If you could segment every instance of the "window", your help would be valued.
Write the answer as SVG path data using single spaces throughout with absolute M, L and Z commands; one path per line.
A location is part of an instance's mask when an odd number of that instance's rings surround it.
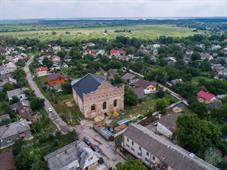
M 103 109 L 105 110 L 107 107 L 107 103 L 105 101 L 103 104 Z
M 139 147 L 139 150 L 141 150 L 141 147 Z
M 117 104 L 118 104 L 116 99 L 115 99 L 113 104 L 115 108 L 116 106 L 117 108 Z
M 134 143 L 132 140 L 132 145 L 133 147 Z
M 91 107 L 91 111 L 95 111 L 96 109 L 96 107 L 94 103 Z
M 149 156 L 149 152 L 147 152 L 146 155 Z

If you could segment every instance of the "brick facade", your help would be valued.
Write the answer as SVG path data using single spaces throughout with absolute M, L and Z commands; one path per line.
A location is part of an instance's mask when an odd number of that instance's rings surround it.
M 124 87 L 119 87 L 121 88 L 115 87 L 113 86 L 106 81 L 103 81 L 96 91 L 91 92 L 86 94 L 83 94 L 83 102 L 81 99 L 76 92 L 76 91 L 73 90 L 74 99 L 76 103 L 79 107 L 81 111 L 85 118 L 92 119 L 98 116 L 103 116 L 108 115 L 116 111 L 117 112 L 124 109 Z

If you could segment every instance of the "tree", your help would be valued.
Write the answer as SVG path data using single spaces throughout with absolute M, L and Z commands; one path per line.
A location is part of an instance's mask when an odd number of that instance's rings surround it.
M 197 52 L 196 52 L 192 54 L 191 59 L 193 61 L 200 60 L 201 58 L 200 54 Z
M 197 115 L 192 114 L 188 114 L 178 118 L 177 123 L 176 137 L 182 146 L 191 152 L 192 152 L 199 155 L 199 156 L 204 157 L 204 153 L 208 148 L 213 146 L 218 147 L 220 143 L 221 139 L 221 131 L 219 127 L 215 124 L 209 121 L 205 120 L 200 120 Z
M 13 74 L 14 78 L 17 80 L 17 84 L 21 87 L 23 87 L 27 85 L 26 76 L 26 75 L 25 71 L 21 68 L 17 68 L 17 69 Z
M 42 109 L 44 106 L 44 99 L 39 98 L 35 97 L 33 98 L 32 98 L 31 102 L 31 106 L 32 110 L 36 111 Z
M 72 48 L 69 53 L 70 56 L 74 58 L 72 59 L 81 59 L 82 57 L 81 52 L 80 54 L 80 49 L 78 48 Z
M 46 57 L 43 59 L 43 65 L 49 68 L 53 65 L 53 62 Z
M 58 55 L 62 60 L 65 56 L 66 54 L 66 51 L 62 49 L 58 52 L 57 56 Z
M 139 160 L 128 160 L 123 163 L 118 163 L 116 166 L 116 170 L 148 170 L 144 164 Z
M 26 63 L 25 60 L 19 59 L 17 63 L 16 64 L 17 66 L 24 67 Z
M 161 112 L 163 112 L 166 107 L 168 106 L 168 102 L 164 99 L 159 99 L 156 103 L 155 107 L 157 108 L 155 109 Z
M 125 104 L 129 106 L 133 106 L 137 104 L 138 102 L 138 98 L 131 89 L 127 88 L 125 90 L 124 100 L 125 98 Z

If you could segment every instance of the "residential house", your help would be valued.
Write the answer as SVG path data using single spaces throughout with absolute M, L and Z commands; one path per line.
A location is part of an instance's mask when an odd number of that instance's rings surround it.
M 211 68 L 214 72 L 218 72 L 217 73 L 225 68 L 226 67 L 222 66 L 222 64 L 211 64 Z
M 2 76 L 7 74 L 12 73 L 16 71 L 17 67 L 14 63 L 10 62 L 9 63 L 1 65 L 0 68 L 0 75 Z
M 15 109 L 15 110 L 23 119 L 32 120 L 32 117 L 33 113 L 31 108 L 30 103 L 28 100 L 25 100 L 21 101 L 12 105 L 13 109 Z
M 171 87 L 176 85 L 179 84 L 183 83 L 183 80 L 181 79 L 176 79 L 166 82 L 167 85 Z
M 0 54 L 4 54 L 6 52 L 6 48 L 2 47 L 0 47 Z
M 223 77 L 227 77 L 227 68 L 223 68 L 225 69 L 218 71 L 218 76 Z
M 73 93 L 74 99 L 80 110 L 86 119 L 87 118 L 92 119 L 98 117 L 103 117 L 108 115 L 114 112 L 117 112 L 124 109 L 124 87 L 120 87 L 120 88 L 112 86 L 110 83 L 103 78 L 89 73 L 77 81 L 72 83 Z
M 154 133 L 154 132 L 140 125 L 136 124 L 131 124 L 128 128 L 123 135 L 122 147 L 137 158 L 144 162 L 148 167 L 152 169 L 159 166 L 159 169 L 178 170 L 217 170 L 219 169 L 201 159 L 195 155 L 176 145 L 172 143 L 167 139 Z
M 88 55 L 94 58 L 96 58 L 97 54 L 96 55 L 96 51 L 88 49 L 86 49 L 84 53 L 84 55 Z
M 157 49 L 161 47 L 161 45 L 159 44 L 154 44 L 153 43 L 152 48 Z
M 121 78 L 123 82 L 124 81 L 126 83 L 131 84 L 139 80 L 137 78 L 134 74 L 130 73 L 128 73 L 124 74 Z
M 153 81 L 153 82 L 148 81 L 141 79 L 133 83 L 132 84 L 133 89 L 132 87 L 132 89 L 135 94 L 136 94 L 139 99 L 145 98 L 144 97 L 148 94 L 149 94 L 157 92 L 158 83 Z
M 14 122 L 7 125 L 0 126 L 0 148 L 4 148 L 14 144 L 15 141 L 19 139 L 29 140 L 32 139 L 32 135 L 30 129 L 30 125 L 29 127 L 30 122 L 27 121 L 22 119 L 23 120 L 17 121 L 19 122 Z
M 55 55 L 54 54 L 51 58 L 52 61 L 54 66 L 59 66 L 59 65 L 61 62 L 61 58 L 59 56 Z
M 38 67 L 40 68 L 36 68 L 36 73 L 38 77 L 47 76 L 48 74 L 48 68 L 46 67 Z
M 203 90 L 200 90 L 197 94 L 197 98 L 199 102 L 200 102 L 208 104 L 212 102 L 217 99 L 215 95 L 211 93 L 207 92 Z
M 177 61 L 175 57 L 168 57 L 164 59 L 167 63 L 169 65 L 174 65 Z
M 1 77 L 0 82 L 0 86 L 2 86 L 6 84 L 15 84 L 18 82 L 13 78 L 11 78 L 13 77 L 9 74 L 6 75 Z
M 96 56 L 104 56 L 105 54 L 105 50 L 101 50 L 103 49 L 99 50 L 98 50 L 96 54 Z
M 65 79 L 63 75 L 57 73 L 53 73 L 49 75 L 48 76 L 48 83 L 49 87 L 53 87 L 60 86 L 65 83 Z
M 211 50 L 216 51 L 216 50 L 220 50 L 222 47 L 221 46 L 217 44 L 213 44 L 211 47 Z
M 59 54 L 57 53 L 61 51 L 61 47 L 59 46 L 54 46 L 52 47 L 54 54 Z
M 110 56 L 113 57 L 113 56 L 116 57 L 125 56 L 126 55 L 126 51 L 123 49 L 112 49 L 110 52 Z
M 0 153 L 0 170 L 16 170 L 15 161 L 14 163 L 13 153 L 8 151 L 9 152 L 6 152 Z
M 200 53 L 201 59 L 202 60 L 208 60 L 209 61 L 214 59 L 213 56 L 208 53 Z
M 224 49 L 222 50 L 224 54 L 227 54 L 227 47 L 224 47 L 226 48 L 222 48 Z
M 14 98 L 12 97 L 17 97 L 20 101 L 24 100 L 28 99 L 27 98 L 23 90 L 24 89 L 19 88 L 17 89 L 16 89 L 8 91 L 7 92 L 8 99 L 11 100 Z
M 154 129 L 155 132 L 164 136 L 168 138 L 172 137 L 176 130 L 176 123 L 178 118 L 184 114 L 182 113 L 186 106 L 182 103 L 179 103 L 177 104 L 171 108 L 167 110 L 166 114 L 165 114 L 158 119 L 157 121 L 150 125 L 146 126 L 149 129 Z
M 91 170 L 95 169 L 98 165 L 98 162 L 100 158 L 100 155 L 92 150 L 89 146 L 82 141 L 76 141 L 63 147 L 49 154 L 44 157 L 48 164 L 48 168 L 51 170 Z

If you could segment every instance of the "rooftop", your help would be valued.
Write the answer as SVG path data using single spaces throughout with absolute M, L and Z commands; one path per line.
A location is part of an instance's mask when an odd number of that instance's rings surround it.
M 133 124 L 129 126 L 129 127 L 123 135 L 128 137 L 136 143 L 138 144 L 146 150 L 153 154 L 157 157 L 162 161 L 171 167 L 175 170 L 217 170 L 219 169 L 201 159 L 198 157 L 192 154 L 186 150 L 172 143 L 167 139 L 156 134 L 150 130 L 140 125 L 134 124 Z
M 80 168 L 86 168 L 88 161 L 96 161 L 96 163 L 99 159 L 99 156 L 84 143 L 85 142 L 80 141 L 76 141 L 63 147 L 45 156 L 44 158 L 48 163 L 50 170 L 61 170 L 65 168 L 67 166 L 72 165 L 73 167 Z
M 29 122 L 23 119 L 24 120 L 17 121 L 19 122 L 14 122 L 10 124 L 6 125 L 0 126 L 0 139 L 2 139 L 15 135 L 25 132 L 30 130 Z
M 5 153 L 1 153 L 0 156 L 0 170 L 14 170 L 16 169 L 14 161 L 12 152 L 3 152 Z
M 105 81 L 104 78 L 103 78 L 89 73 L 83 77 L 72 85 L 73 88 L 82 100 L 83 100 L 83 94 L 88 94 L 88 93 L 96 91 L 99 86 L 100 86 L 103 81 Z
M 23 92 L 24 94 L 23 89 L 19 88 L 18 89 L 10 90 L 12 91 L 7 91 L 7 94 L 8 98 L 12 98 L 13 96 L 17 96 L 23 94 Z

